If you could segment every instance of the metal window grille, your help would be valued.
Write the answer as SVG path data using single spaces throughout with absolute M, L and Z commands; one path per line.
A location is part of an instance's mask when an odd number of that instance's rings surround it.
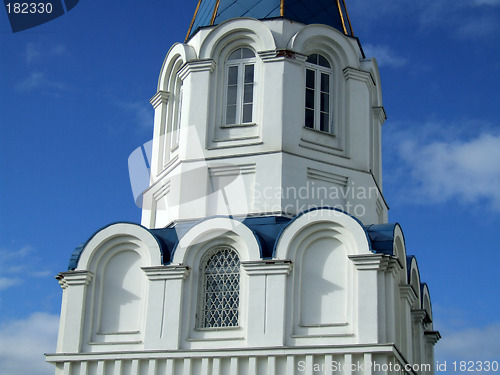
M 239 293 L 240 269 L 240 261 L 237 252 L 229 247 L 220 247 L 211 251 L 202 265 L 202 293 L 200 325 L 203 328 L 238 327 Z

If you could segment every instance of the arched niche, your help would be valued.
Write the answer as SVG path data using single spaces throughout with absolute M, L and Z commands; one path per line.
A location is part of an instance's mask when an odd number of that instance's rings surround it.
M 252 49 L 258 52 L 272 50 L 276 50 L 276 44 L 273 36 L 269 28 L 262 22 L 254 19 L 246 18 L 235 18 L 222 23 L 209 32 L 202 42 L 199 51 L 199 59 L 213 59 L 217 60 L 221 50 L 229 44 L 236 42 L 236 41 L 242 45 L 247 45 L 252 47 Z
M 233 219 L 222 217 L 215 217 L 201 221 L 184 234 L 174 251 L 172 258 L 172 263 L 190 265 L 196 256 L 196 252 L 205 247 L 209 243 L 228 242 L 237 249 L 241 261 L 255 261 L 261 259 L 261 254 L 260 245 L 254 233 L 245 225 L 241 222 Z
M 421 286 L 421 295 L 422 303 L 421 307 L 426 313 L 426 317 L 425 321 L 426 327 L 429 331 L 433 329 L 433 318 L 432 307 L 429 289 L 426 283 L 422 283 Z
M 158 84 L 157 91 L 169 91 L 169 84 L 172 80 L 172 74 L 176 74 L 180 67 L 187 62 L 193 60 L 197 58 L 195 49 L 191 46 L 186 44 L 176 43 L 170 49 L 166 56 L 161 69 Z
M 145 228 L 139 225 L 130 223 L 116 223 L 108 226 L 100 230 L 91 237 L 84 247 L 80 255 L 77 265 L 76 270 L 85 270 L 94 271 L 101 257 L 111 249 L 119 245 L 133 245 L 140 254 L 144 262 L 145 266 L 150 266 L 161 265 L 161 251 L 160 246 L 156 238 Z
M 325 223 L 335 229 L 339 234 L 346 249 L 348 255 L 370 254 L 368 239 L 363 227 L 359 221 L 353 217 L 339 210 L 327 208 L 319 208 L 304 212 L 298 216 L 288 224 L 277 239 L 273 256 L 274 258 L 284 260 L 293 258 L 291 243 L 297 235 L 305 230 L 314 231 L 316 224 Z
M 291 260 L 293 269 L 288 280 L 287 291 L 287 305 L 290 306 L 288 319 L 291 323 L 289 330 L 293 337 L 348 336 L 353 334 L 353 304 L 355 300 L 354 279 L 355 268 L 348 255 L 370 254 L 367 238 L 364 230 L 357 220 L 342 212 L 331 209 L 322 208 L 304 213 L 292 221 L 283 231 L 276 244 L 274 258 Z
M 396 224 L 394 231 L 393 254 L 396 258 L 398 262 L 401 267 L 401 271 L 399 274 L 399 282 L 403 284 L 407 283 L 407 263 L 406 261 L 407 257 L 405 243 L 404 235 L 402 229 L 399 224 Z
M 156 266 L 161 266 L 161 252 L 159 244 L 153 235 L 147 229 L 135 224 L 119 223 L 110 225 L 96 233 L 83 248 L 76 270 L 80 271 L 87 270 L 93 274 L 92 282 L 88 286 L 85 305 L 84 322 L 85 344 L 91 345 L 98 344 L 99 350 L 107 350 L 105 344 L 136 344 L 141 341 L 144 333 L 144 322 L 148 284 L 146 276 L 141 267 Z
M 408 256 L 407 268 L 408 276 L 407 282 L 411 287 L 417 298 L 413 305 L 413 308 L 420 309 L 421 307 L 421 296 L 420 277 L 419 270 L 416 258 L 413 256 Z
M 335 29 L 326 25 L 312 24 L 304 27 L 291 38 L 287 48 L 296 52 L 306 55 L 319 51 L 323 51 L 323 53 L 327 53 L 334 58 L 340 69 L 350 66 L 355 68 L 359 68 L 359 62 L 362 58 L 362 54 L 355 40 L 347 38 L 342 33 Z

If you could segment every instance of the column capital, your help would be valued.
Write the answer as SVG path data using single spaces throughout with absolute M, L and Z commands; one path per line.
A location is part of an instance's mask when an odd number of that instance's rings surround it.
M 422 323 L 426 317 L 427 314 L 425 310 L 423 309 L 412 309 L 411 312 L 412 317 L 415 323 Z
M 400 295 L 402 299 L 406 299 L 410 305 L 411 306 L 417 300 L 417 296 L 415 292 L 411 286 L 409 285 L 400 285 Z
M 403 268 L 397 259 L 398 258 L 392 257 L 391 257 L 387 267 L 387 272 L 391 273 L 391 274 L 393 277 L 403 270 Z
M 292 268 L 292 262 L 289 260 L 263 260 L 259 261 L 247 261 L 241 262 L 242 267 L 244 268 L 248 275 L 258 275 L 281 274 L 288 275 Z
M 166 266 L 142 267 L 142 268 L 149 280 L 166 280 L 179 279 L 183 280 L 189 275 L 190 269 L 188 266 L 180 265 L 164 265 Z
M 150 100 L 150 102 L 155 109 L 161 104 L 167 103 L 170 93 L 167 91 L 159 90 Z
M 283 49 L 273 50 L 263 51 L 258 53 L 260 57 L 264 63 L 270 62 L 283 61 L 290 61 L 295 63 L 302 64 L 306 61 L 307 57 L 304 55 L 291 50 Z
M 379 254 L 363 254 L 361 255 L 349 255 L 348 257 L 354 264 L 358 270 L 370 270 L 385 271 L 389 265 L 390 259 L 389 255 Z
M 62 289 L 65 289 L 69 286 L 84 285 L 88 285 L 92 279 L 93 275 L 90 271 L 69 271 L 60 273 L 55 277 L 58 281 Z
M 370 72 L 369 72 L 351 67 L 346 67 L 343 71 L 344 76 L 346 80 L 354 79 L 355 80 L 362 82 L 366 82 L 368 86 L 373 87 L 376 85 L 373 77 Z
M 185 64 L 179 69 L 178 73 L 179 79 L 184 80 L 191 72 L 200 72 L 205 71 L 212 72 L 215 68 L 216 64 L 214 60 L 210 59 L 205 59 L 201 60 L 196 60 L 190 61 Z
M 433 345 L 433 346 L 441 339 L 441 335 L 439 331 L 424 331 L 424 337 L 427 343 Z
M 387 115 L 383 106 L 373 106 L 372 108 L 379 121 L 381 125 L 384 123 L 387 118 Z

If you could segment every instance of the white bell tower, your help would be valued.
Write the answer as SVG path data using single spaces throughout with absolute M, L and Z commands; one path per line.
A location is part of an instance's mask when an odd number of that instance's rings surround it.
M 160 75 L 157 94 L 150 100 L 155 109 L 155 118 L 150 188 L 145 192 L 142 224 L 149 228 L 161 228 L 178 221 L 193 220 L 215 215 L 228 215 L 244 217 L 275 215 L 292 217 L 311 208 L 329 206 L 353 215 L 365 224 L 387 223 L 387 206 L 382 193 L 381 148 L 381 127 L 386 117 L 382 102 L 380 78 L 375 60 L 365 58 L 358 39 L 331 26 L 320 24 L 305 24 L 281 18 L 259 20 L 247 18 L 232 18 L 214 26 L 202 27 L 188 34 L 187 42 L 174 45 L 167 54 Z

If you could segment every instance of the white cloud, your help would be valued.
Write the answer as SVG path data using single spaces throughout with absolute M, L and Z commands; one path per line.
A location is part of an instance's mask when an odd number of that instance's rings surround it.
M 21 283 L 21 280 L 17 278 L 14 278 L 0 277 L 0 290 L 4 290 Z
M 388 46 L 380 45 L 367 44 L 362 46 L 367 57 L 375 57 L 379 66 L 389 66 L 397 68 L 404 66 L 407 62 L 407 60 L 391 50 Z
M 40 60 L 45 59 L 45 60 L 54 58 L 63 55 L 66 51 L 66 47 L 62 44 L 54 44 L 29 42 L 26 46 L 25 51 L 25 58 L 26 64 L 30 65 L 34 63 L 40 62 Z
M 28 64 L 30 64 L 39 58 L 41 53 L 39 48 L 36 43 L 31 42 L 27 44 L 25 52 L 26 62 Z
M 34 248 L 30 246 L 24 246 L 17 250 L 13 250 L 4 248 L 0 248 L 0 268 L 2 271 L 2 277 L 0 277 L 0 290 L 5 290 L 23 283 L 24 280 L 15 276 L 21 272 L 35 278 L 48 277 L 55 273 L 46 269 L 39 269 L 40 265 L 37 261 L 36 253 Z
M 500 322 L 494 322 L 487 326 L 479 328 L 467 328 L 452 330 L 442 330 L 443 337 L 436 346 L 436 359 L 441 362 L 462 361 L 473 360 L 475 361 L 498 360 L 498 353 L 500 353 L 500 340 L 497 339 L 500 337 Z
M 44 357 L 44 353 L 54 352 L 56 347 L 57 334 L 59 318 L 57 315 L 51 315 L 46 313 L 38 312 L 28 317 L 27 319 L 4 322 L 0 327 L 0 374 L 5 375 L 52 375 L 54 372 L 54 366 L 46 363 Z
M 130 116 L 126 116 L 132 121 L 136 124 L 138 129 L 152 129 L 154 122 L 154 113 L 153 109 L 149 103 L 142 101 L 136 102 L 121 102 L 115 103 L 119 108 L 126 111 Z
M 16 90 L 22 92 L 31 91 L 39 89 L 46 89 L 59 91 L 63 91 L 67 89 L 65 84 L 58 82 L 53 81 L 47 78 L 44 73 L 40 72 L 32 72 L 30 76 L 19 82 L 15 87 Z
M 452 124 L 429 123 L 424 125 L 407 127 L 402 130 L 393 130 L 385 136 L 386 162 L 388 177 L 386 182 L 403 194 L 405 198 L 417 203 L 433 203 L 453 200 L 468 205 L 479 203 L 483 206 L 487 203 L 493 210 L 500 211 L 500 134 L 493 127 L 478 123 Z M 403 128 L 405 124 L 399 124 L 398 128 Z
M 391 20 L 391 24 L 403 23 L 407 25 L 414 25 L 420 32 L 427 33 L 443 32 L 461 39 L 476 38 L 480 36 L 495 36 L 499 29 L 498 16 L 492 13 L 492 7 L 500 6 L 500 0 L 423 0 L 419 1 L 403 0 L 372 0 L 369 5 L 377 12 L 366 12 L 366 1 L 360 0 L 354 0 L 348 4 L 348 10 L 353 12 L 350 17 L 359 21 L 376 24 L 382 20 Z
M 417 182 L 421 193 L 436 201 L 443 201 L 454 198 L 470 203 L 476 202 L 482 199 L 487 199 L 491 201 L 496 209 L 500 210 L 500 136 L 484 133 L 473 139 L 452 141 L 436 141 L 424 144 L 414 140 L 403 142 L 400 147 L 400 154 L 411 168 L 412 176 Z

